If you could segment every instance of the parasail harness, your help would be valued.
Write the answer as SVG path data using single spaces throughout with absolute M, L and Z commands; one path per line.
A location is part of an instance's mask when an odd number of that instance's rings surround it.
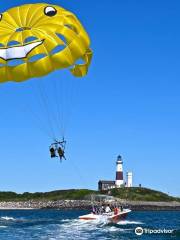
M 65 155 L 65 151 L 66 141 L 64 139 L 64 137 L 62 141 L 59 141 L 55 140 L 55 142 L 51 144 L 49 148 L 50 152 L 51 158 L 59 157 L 61 162 L 63 158 L 65 161 L 66 159 Z

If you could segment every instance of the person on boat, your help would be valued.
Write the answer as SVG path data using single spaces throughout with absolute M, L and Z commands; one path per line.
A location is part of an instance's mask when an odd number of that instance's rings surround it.
M 100 215 L 104 213 L 104 206 L 99 206 L 98 209 L 98 214 L 100 214 Z
M 94 206 L 93 206 L 92 210 L 93 214 L 96 214 L 96 210 Z
M 110 208 L 109 204 L 108 204 L 105 209 L 106 214 L 107 213 L 110 213 L 111 212 L 111 208 Z
M 101 207 L 102 214 L 103 213 L 105 212 L 105 208 L 103 204 Z
M 122 213 L 123 211 L 123 206 L 121 204 L 120 209 Z
M 114 215 L 117 215 L 118 214 L 118 210 L 119 210 L 116 206 L 114 209 Z
M 99 215 L 97 214 L 99 214 L 99 210 L 97 206 L 93 206 L 92 210 L 93 214 Z

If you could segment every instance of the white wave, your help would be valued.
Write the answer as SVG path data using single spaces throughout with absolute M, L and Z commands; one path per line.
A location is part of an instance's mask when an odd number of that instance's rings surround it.
M 7 228 L 7 226 L 0 226 L 0 228 Z
M 122 233 L 130 231 L 128 230 L 130 229 L 126 229 L 113 225 L 108 225 L 108 223 L 107 222 L 93 221 L 85 221 L 78 219 L 70 219 L 66 221 L 64 221 L 58 225 L 58 229 L 57 230 L 55 234 L 54 232 L 55 239 L 61 240 L 68 239 L 76 239 L 80 240 L 95 239 L 101 239 L 98 235 L 101 234 L 104 236 L 104 234 L 108 233 L 112 233 L 112 234 L 116 232 Z M 101 238 L 104 239 L 103 237 Z
M 130 230 L 131 229 L 126 229 L 115 226 L 111 226 L 107 225 L 106 227 L 103 227 L 99 229 L 101 232 L 106 232 L 104 233 L 111 232 L 129 232 Z
M 107 231 L 111 232 L 115 232 L 119 231 L 123 232 L 127 230 L 123 229 L 122 229 L 112 226 L 108 228 Z
M 61 222 L 68 222 L 72 219 L 62 219 Z
M 73 237 L 75 240 L 77 237 L 77 240 L 80 234 L 81 236 L 82 232 L 84 236 L 85 235 L 87 230 L 91 232 L 92 230 L 93 232 L 97 230 L 97 223 L 91 221 L 91 222 L 84 221 L 77 219 L 71 219 L 67 221 L 64 221 L 64 223 L 59 225 L 59 229 L 61 232 L 62 237 L 64 233 L 64 235 L 69 235 Z
M 122 221 L 120 221 L 116 224 L 120 225 L 124 225 L 133 224 L 139 224 L 137 225 L 141 224 L 139 225 L 143 224 L 144 224 L 144 223 L 136 221 L 132 221 L 124 220 Z
M 16 219 L 12 217 L 4 216 L 6 217 L 1 217 L 2 220 L 10 221 L 11 220 L 12 221 Z

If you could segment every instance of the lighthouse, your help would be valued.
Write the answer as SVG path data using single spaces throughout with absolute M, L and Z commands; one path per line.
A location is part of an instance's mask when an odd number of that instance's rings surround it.
M 124 183 L 123 178 L 123 165 L 122 167 L 123 163 L 122 158 L 120 155 L 117 157 L 116 166 L 116 177 L 115 184 L 117 188 L 121 187 Z

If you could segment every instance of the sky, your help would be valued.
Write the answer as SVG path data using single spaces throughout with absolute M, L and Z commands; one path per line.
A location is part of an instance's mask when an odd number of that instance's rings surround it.
M 180 2 L 176 0 L 172 1 L 164 0 L 155 1 L 121 0 L 84 0 L 74 1 L 66 0 L 47 1 L 43 0 L 49 4 L 57 4 L 75 13 L 87 31 L 91 39 L 91 48 L 94 54 L 88 75 L 82 79 L 75 79 L 68 70 L 57 71 L 41 79 L 34 79 L 20 84 L 8 83 L 0 85 L 0 173 L 0 191 L 32 192 L 74 188 L 82 188 L 97 189 L 98 179 L 115 180 L 116 159 L 119 154 L 123 157 L 124 176 L 128 170 L 133 172 L 133 184 L 158 190 L 180 197 L 179 176 L 180 162 L 180 93 L 180 33 L 179 29 L 180 21 L 179 13 L 180 9 Z M 58 159 L 51 159 L 49 155 L 49 146 L 53 140 L 49 135 L 50 121 L 56 133 L 60 133 L 57 124 L 67 124 L 65 138 L 67 142 L 66 154 L 68 159 L 61 164 Z M 56 92 L 58 99 L 63 98 L 60 112 L 67 116 L 55 125 L 56 120 L 52 115 L 57 113 L 53 101 L 55 94 L 52 81 L 56 81 L 57 87 Z M 27 3 L 34 3 L 43 1 L 7 0 L 0 7 L 1 12 L 11 7 Z M 43 108 L 39 93 L 40 89 L 39 84 L 43 84 L 47 96 L 46 101 L 49 106 L 49 115 Z

